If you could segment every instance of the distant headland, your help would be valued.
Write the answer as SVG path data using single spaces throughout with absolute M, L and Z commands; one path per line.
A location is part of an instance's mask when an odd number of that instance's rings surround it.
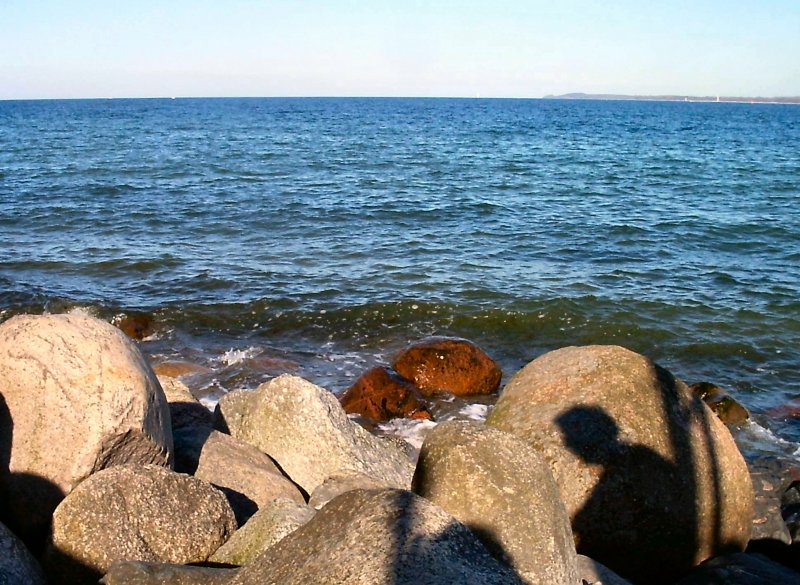
M 675 95 L 651 95 L 647 96 L 639 95 L 606 94 L 568 93 L 559 95 L 545 95 L 544 99 L 594 100 L 620 100 L 643 101 L 669 101 L 692 102 L 720 102 L 743 103 L 767 103 L 790 104 L 800 104 L 800 96 L 784 97 L 743 97 L 721 96 L 697 96 Z

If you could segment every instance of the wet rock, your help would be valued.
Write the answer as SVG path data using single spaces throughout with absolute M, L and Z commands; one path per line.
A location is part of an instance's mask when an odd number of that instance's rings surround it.
M 502 375 L 500 368 L 494 361 L 472 342 L 459 338 L 433 337 L 412 345 L 397 356 L 392 365 L 395 371 L 405 378 L 411 381 L 427 395 L 439 392 L 448 392 L 459 396 L 485 394 L 491 394 L 498 389 Z
M 259 585 L 263 583 L 280 583 L 284 585 L 339 585 L 344 583 L 356 585 L 450 585 L 454 584 L 487 585 L 508 585 L 520 583 L 516 575 L 493 558 L 472 532 L 434 504 L 409 492 L 400 490 L 355 491 L 345 493 L 329 503 L 309 522 L 282 540 L 239 571 L 230 585 Z
M 218 411 L 221 424 L 234 436 L 256 447 L 271 457 L 291 480 L 309 494 L 330 476 L 363 473 L 396 487 L 408 487 L 413 473 L 413 466 L 404 453 L 395 445 L 371 435 L 360 426 L 350 420 L 333 394 L 322 388 L 295 376 L 283 375 L 268 382 L 251 392 L 231 392 L 220 400 Z
M 748 465 L 754 489 L 754 513 L 751 540 L 756 541 L 764 540 L 778 542 L 788 545 L 792 543 L 792 539 L 789 529 L 786 524 L 783 511 L 785 494 L 794 481 L 800 480 L 800 466 L 797 462 L 773 457 L 759 457 L 749 461 Z
M 122 315 L 113 320 L 113 324 L 128 336 L 135 340 L 140 341 L 152 334 L 154 329 L 154 322 L 151 316 L 144 314 L 132 314 L 128 315 Z
M 531 446 L 514 436 L 478 423 L 446 422 L 438 425 L 427 437 L 422 447 L 413 482 L 413 491 L 438 505 L 474 531 L 493 555 L 516 570 L 525 583 L 539 585 L 574 585 L 578 580 L 575 548 L 568 515 L 548 465 Z
M 386 367 L 380 366 L 371 369 L 364 373 L 342 396 L 340 402 L 347 413 L 358 414 L 378 422 L 383 422 L 396 418 L 431 419 L 431 415 L 419 391 L 413 384 Z
M 226 585 L 236 573 L 236 569 L 207 568 L 182 565 L 155 563 L 149 563 L 138 561 L 126 561 L 113 564 L 106 575 L 99 582 L 104 585 Z
M 578 552 L 591 556 L 632 582 L 668 583 L 708 557 L 743 549 L 749 540 L 753 514 L 753 491 L 746 465 L 727 428 L 683 383 L 645 357 L 617 346 L 569 347 L 548 353 L 527 365 L 507 384 L 486 424 L 508 431 L 531 443 L 549 463 L 571 517 Z
M 198 401 L 184 383 L 175 378 L 159 376 L 158 379 L 166 397 L 170 414 L 171 425 L 173 432 L 181 428 L 189 426 L 202 426 L 211 427 L 213 423 L 212 413 Z
M 711 559 L 695 569 L 685 578 L 679 581 L 676 585 L 797 585 L 800 581 L 800 574 L 779 564 L 773 562 L 761 555 L 756 554 L 738 553 Z
M 169 413 L 163 392 L 155 376 L 135 344 L 112 325 L 81 313 L 13 317 L 0 326 L 0 450 L 4 456 L 0 466 L 4 522 L 36 550 L 43 544 L 51 514 L 63 497 L 90 474 L 113 465 L 132 462 L 168 465 L 173 455 Z
M 254 515 L 210 558 L 211 562 L 228 565 L 241 566 L 248 564 L 260 554 L 308 522 L 314 517 L 316 510 L 305 504 L 287 499 L 277 499 L 264 506 Z
M 195 475 L 218 488 L 226 495 L 240 526 L 261 508 L 276 499 L 284 498 L 305 505 L 305 500 L 299 489 L 284 476 L 272 460 L 260 450 L 229 435 L 213 431 L 203 445 Z
M 15 535 L 2 524 L 0 524 L 0 582 L 4 585 L 44 585 L 45 581 L 40 567 L 29 551 Z
M 580 576 L 582 583 L 588 585 L 632 585 L 630 582 L 624 579 L 600 563 L 589 557 L 582 555 L 578 555 L 577 560 L 578 572 Z
M 94 583 L 115 562 L 129 560 L 184 564 L 206 561 L 237 529 L 234 515 L 223 494 L 203 481 L 153 465 L 123 465 L 100 471 L 83 482 L 64 499 L 53 515 L 52 538 L 45 555 L 45 569 L 54 581 L 61 583 Z
M 322 508 L 327 503 L 343 493 L 357 489 L 380 489 L 392 487 L 384 482 L 363 474 L 345 475 L 339 475 L 326 479 L 322 484 L 318 486 L 310 496 L 308 503 L 310 506 L 318 510 Z
M 744 424 L 750 417 L 749 413 L 746 408 L 738 402 L 720 387 L 708 382 L 701 382 L 690 385 L 689 389 L 703 400 L 709 407 L 725 424 L 736 425 Z
M 176 360 L 158 363 L 153 366 L 153 370 L 159 377 L 178 378 L 193 374 L 203 374 L 211 372 L 210 368 L 187 361 Z

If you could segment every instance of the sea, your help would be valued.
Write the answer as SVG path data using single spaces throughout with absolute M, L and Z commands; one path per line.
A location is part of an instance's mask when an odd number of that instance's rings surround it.
M 153 363 L 181 361 L 200 366 L 185 382 L 210 407 L 228 391 L 253 388 L 282 372 L 296 373 L 340 395 L 369 367 L 386 363 L 408 344 L 432 335 L 461 336 L 479 345 L 501 365 L 505 382 L 523 365 L 550 350 L 569 345 L 618 344 L 647 355 L 688 383 L 708 381 L 719 385 L 751 411 L 752 421 L 735 432 L 745 452 L 800 455 L 800 106 L 774 104 L 484 99 L 234 98 L 0 101 L 0 322 L 20 313 L 86 311 L 114 323 L 133 317 L 146 323 L 140 347 Z M 492 404 L 466 401 L 458 412 L 472 418 L 484 416 Z M 394 423 L 394 431 L 412 433 L 417 422 Z

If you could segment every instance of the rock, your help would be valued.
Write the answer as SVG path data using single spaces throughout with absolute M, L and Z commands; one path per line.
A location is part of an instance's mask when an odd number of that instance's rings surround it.
M 392 487 L 384 482 L 363 474 L 357 474 L 344 476 L 339 475 L 328 478 L 322 484 L 318 486 L 310 496 L 308 504 L 315 509 L 319 510 L 327 503 L 343 493 L 357 489 L 380 489 Z
M 367 371 L 344 393 L 340 401 L 346 413 L 359 414 L 378 422 L 383 422 L 396 418 L 431 419 L 431 415 L 418 390 L 413 384 L 386 367 L 378 366 Z
M 548 461 L 569 512 L 578 552 L 596 559 L 632 582 L 666 583 L 672 581 L 703 560 L 729 551 L 743 550 L 749 539 L 753 514 L 753 494 L 751 481 L 744 461 L 725 425 L 679 380 L 643 356 L 617 346 L 569 347 L 548 353 L 527 365 L 508 383 L 486 423 L 512 433 L 532 444 Z
M 422 447 L 413 482 L 413 491 L 436 504 L 475 532 L 490 552 L 498 559 L 514 568 L 526 584 L 537 585 L 573 585 L 578 582 L 575 547 L 570 526 L 570 520 L 548 466 L 531 446 L 514 436 L 478 423 L 446 422 L 438 425 L 427 437 Z
M 158 379 L 167 399 L 170 416 L 172 431 L 189 426 L 200 426 L 213 427 L 213 417 L 210 411 L 199 402 L 184 383 L 174 378 L 159 376 Z
M 139 562 L 141 561 L 124 561 L 112 565 L 107 574 L 99 581 L 104 585 L 226 585 L 236 573 L 236 569 L 207 568 L 182 565 Z
M 171 378 L 179 378 L 193 374 L 201 374 L 210 373 L 211 369 L 202 365 L 180 360 L 162 362 L 154 365 L 153 369 L 157 376 Z
M 434 504 L 409 492 L 400 490 L 355 491 L 345 493 L 329 503 L 310 521 L 241 569 L 230 585 L 259 585 L 263 583 L 333 585 L 449 585 L 453 584 L 490 585 L 519 584 L 518 578 L 493 558 L 472 532 Z
M 789 529 L 784 520 L 784 497 L 794 481 L 800 480 L 800 465 L 795 461 L 773 457 L 760 457 L 749 460 L 748 465 L 754 489 L 754 513 L 751 540 L 756 541 L 764 540 L 781 542 L 787 545 L 792 544 L 792 539 Z
M 800 574 L 771 561 L 765 557 L 755 554 L 738 553 L 711 559 L 695 569 L 685 578 L 674 585 L 800 585 Z
M 229 565 L 241 566 L 248 564 L 260 554 L 308 522 L 314 517 L 316 510 L 305 504 L 283 498 L 272 501 L 263 507 L 254 515 L 210 558 L 211 562 Z
M 700 382 L 690 385 L 689 389 L 703 400 L 709 407 L 725 424 L 736 425 L 744 424 L 750 417 L 749 413 L 746 408 L 739 403 L 720 387 L 708 382 Z
M 167 403 L 156 378 L 135 344 L 111 324 L 78 312 L 69 314 L 13 317 L 0 326 L 0 472 L 4 522 L 36 551 L 41 547 L 46 536 L 51 514 L 63 497 L 90 474 L 110 466 L 130 462 L 169 465 L 172 455 L 172 441 Z
M 472 342 L 463 339 L 442 337 L 431 337 L 409 347 L 396 357 L 392 365 L 395 371 L 405 378 L 411 381 L 427 395 L 442 391 L 461 396 L 493 393 L 498 389 L 502 376 L 500 368 L 494 361 Z
M 13 533 L 0 522 L 0 583 L 4 585 L 44 585 L 45 581 L 40 567 L 29 551 Z
M 305 500 L 299 489 L 284 476 L 272 460 L 258 449 L 229 435 L 213 431 L 203 445 L 195 475 L 220 489 L 226 496 L 234 511 L 239 525 L 243 524 L 260 508 L 278 498 L 285 498 L 300 504 L 305 504 Z
M 94 583 L 114 562 L 130 560 L 184 564 L 204 561 L 237 530 L 234 515 L 222 493 L 201 480 L 152 465 L 123 465 L 100 471 L 83 482 L 64 499 L 53 515 L 52 537 L 46 553 L 45 566 L 47 573 L 63 583 Z
M 583 555 L 577 555 L 577 560 L 578 572 L 583 583 L 590 585 L 631 585 L 631 583 L 618 575 L 600 563 L 590 558 Z
M 121 315 L 113 320 L 113 324 L 128 336 L 135 340 L 140 341 L 152 334 L 154 324 L 151 316 L 144 314 L 132 314 L 130 315 Z
M 330 476 L 364 473 L 395 487 L 409 487 L 413 469 L 411 462 L 396 445 L 373 436 L 350 420 L 333 394 L 303 379 L 290 375 L 283 375 L 259 386 L 254 392 L 235 392 L 225 395 L 220 401 L 218 410 L 224 427 L 234 436 L 256 447 L 271 457 L 293 481 L 309 494 Z

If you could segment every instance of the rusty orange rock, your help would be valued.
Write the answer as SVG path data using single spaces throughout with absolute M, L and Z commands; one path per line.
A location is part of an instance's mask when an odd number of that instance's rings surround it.
M 179 360 L 167 361 L 153 365 L 154 372 L 159 376 L 174 378 L 178 378 L 187 375 L 199 373 L 207 373 L 211 371 L 210 368 L 190 362 Z
M 367 371 L 347 390 L 340 400 L 343 407 L 347 413 L 355 413 L 380 422 L 396 418 L 431 419 L 432 417 L 420 395 L 418 389 L 410 382 L 404 379 L 395 372 L 385 366 L 378 366 Z
M 461 396 L 490 394 L 498 390 L 502 375 L 500 368 L 490 357 L 473 343 L 464 339 L 444 337 L 432 337 L 412 345 L 398 355 L 393 364 L 394 369 L 402 376 L 413 382 L 427 396 L 442 391 Z

